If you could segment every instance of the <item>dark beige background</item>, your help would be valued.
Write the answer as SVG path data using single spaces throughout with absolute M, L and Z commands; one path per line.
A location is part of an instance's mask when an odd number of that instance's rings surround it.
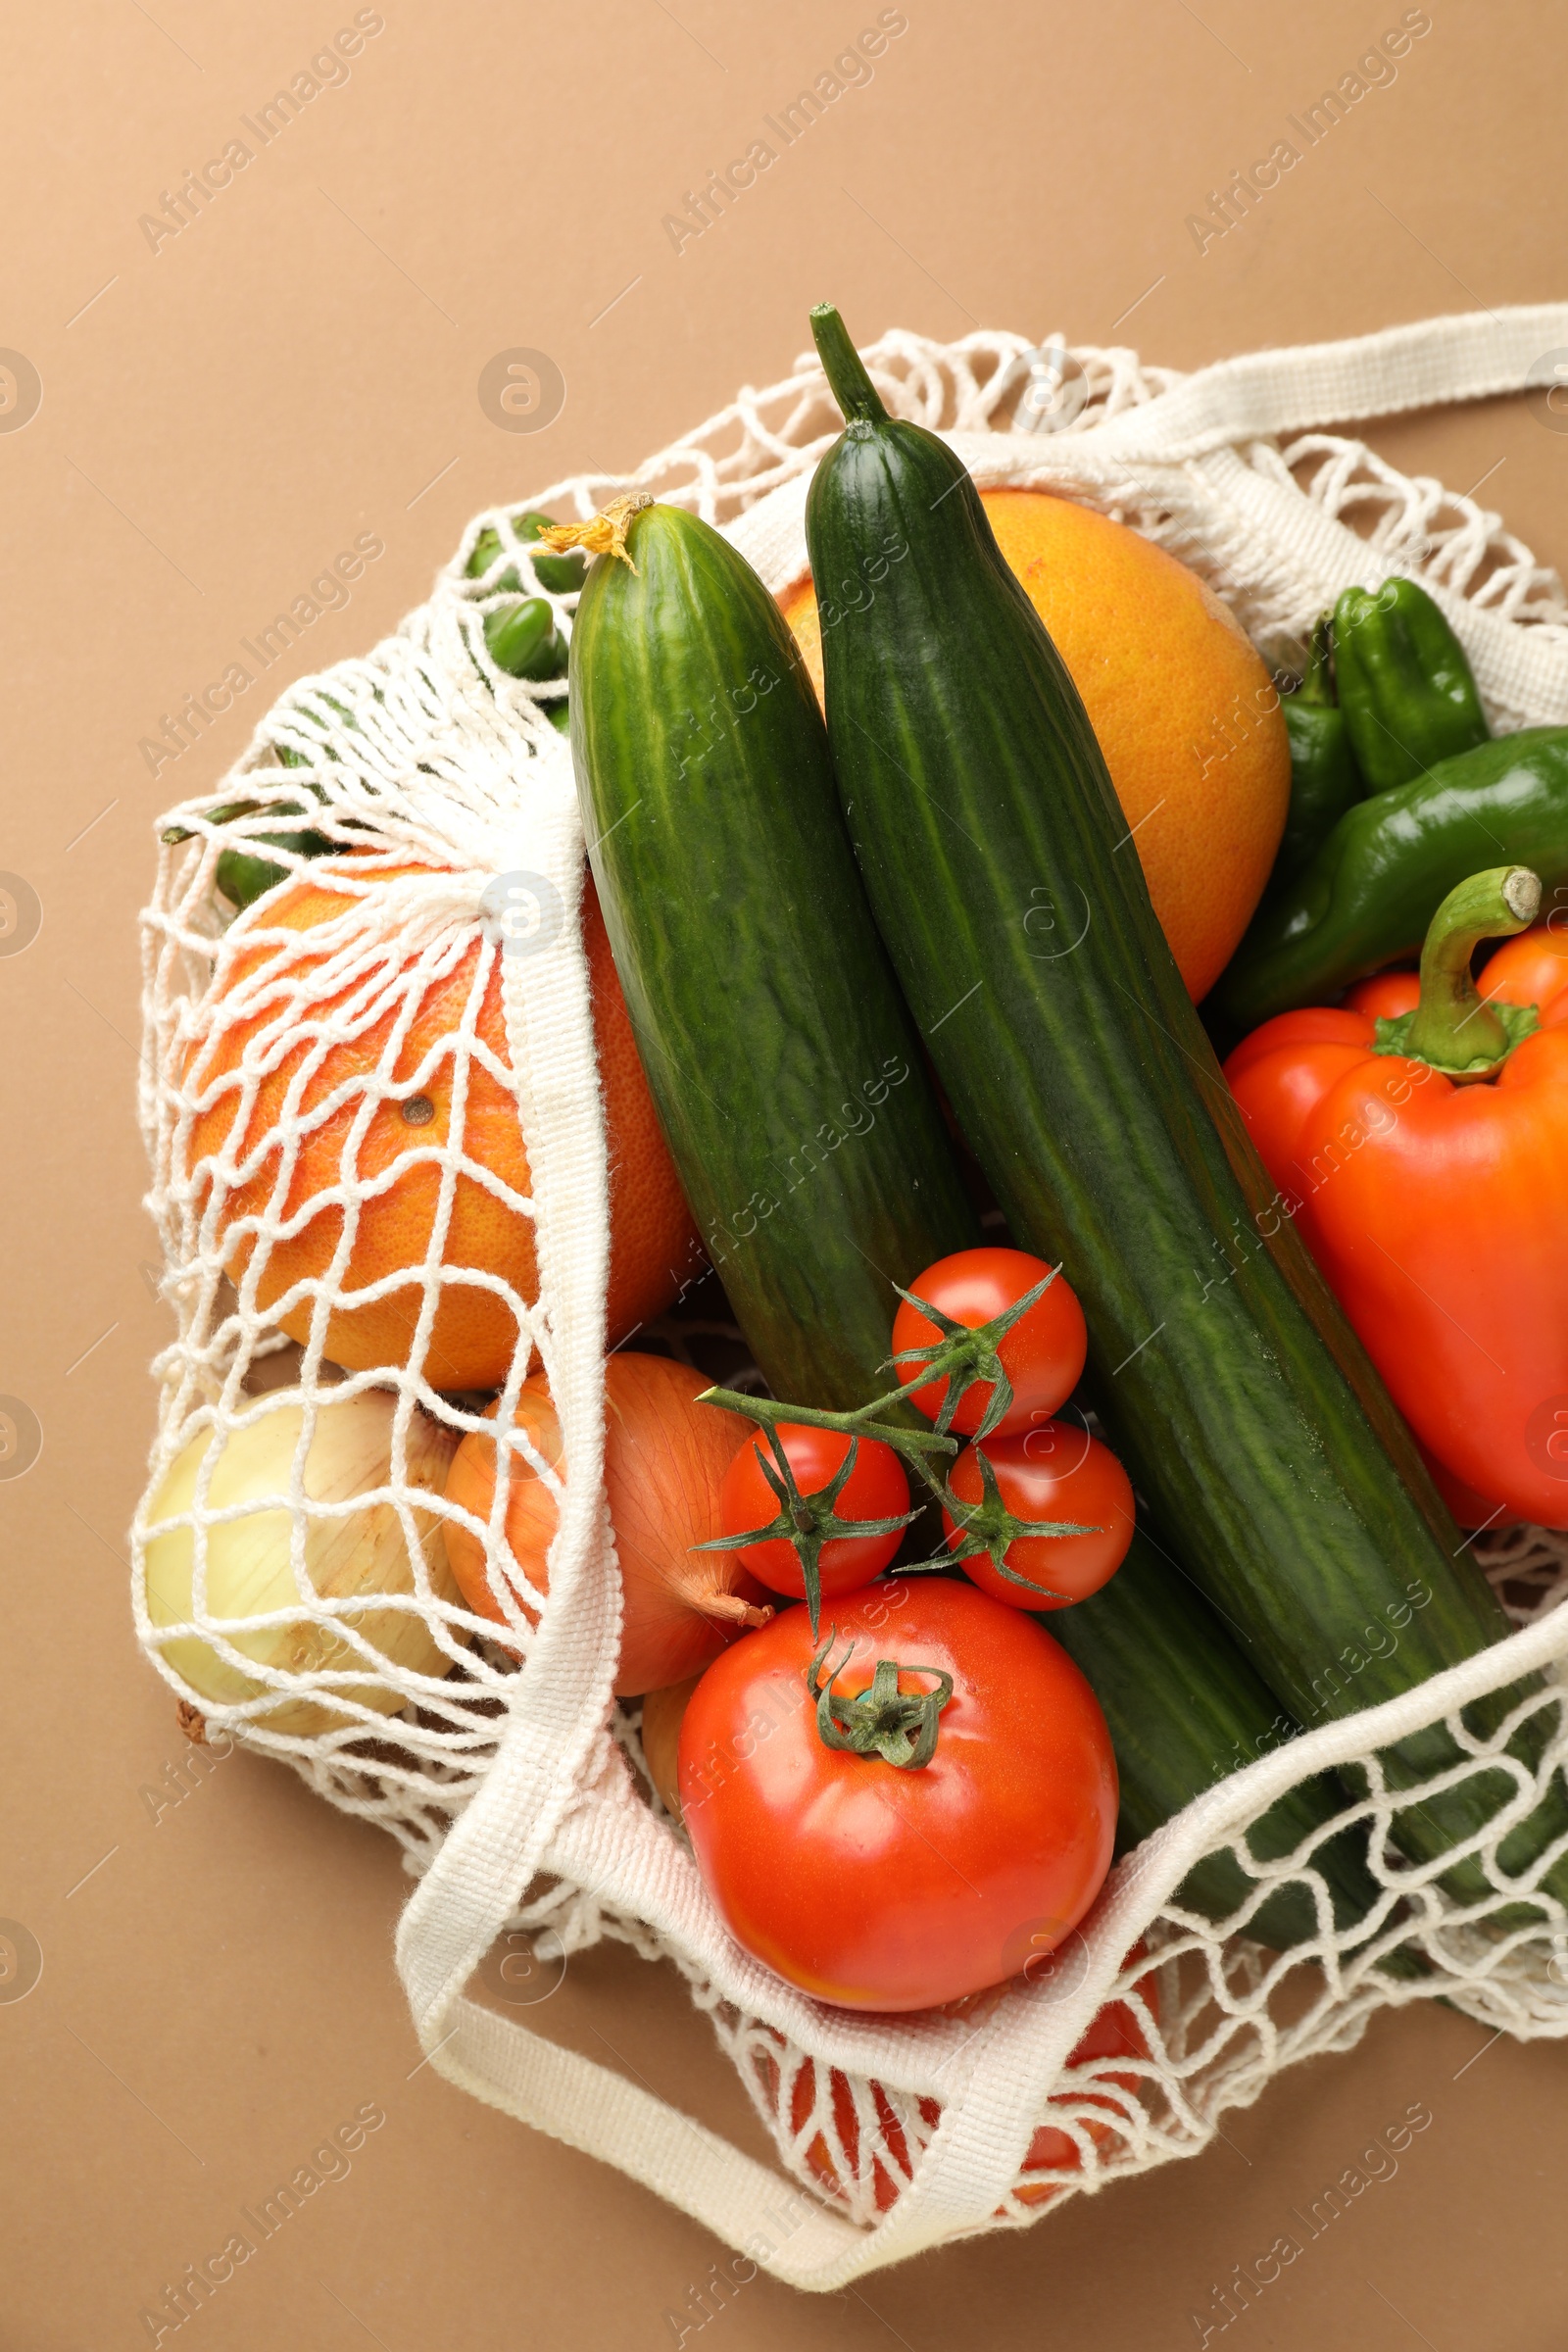
M 262 688 L 154 783 L 136 744 L 361 531 L 386 542 L 345 610 L 322 617 L 272 682 L 368 645 L 419 598 L 470 511 L 586 465 L 623 468 L 801 351 L 808 304 L 829 292 L 863 341 L 896 322 L 947 337 L 982 322 L 1094 342 L 1119 336 L 1174 366 L 1433 314 L 1568 295 L 1556 170 L 1568 24 L 1542 6 L 1432 0 L 1433 30 L 1240 228 L 1200 255 L 1183 221 L 1400 16 L 1393 0 L 1102 0 L 1084 8 L 907 2 L 908 29 L 713 230 L 674 254 L 660 221 L 876 17 L 869 0 L 580 0 L 555 8 L 385 0 L 383 31 L 188 229 L 152 252 L 137 220 L 354 16 L 342 0 L 223 9 L 205 0 L 12 11 L 1 155 L 7 264 L 0 335 L 41 372 L 41 411 L 0 443 L 9 661 L 0 863 L 39 894 L 40 935 L 0 961 L 6 1260 L 0 1386 L 40 1417 L 42 1457 L 1 1490 L 7 1806 L 0 1907 L 42 1946 L 42 1980 L 0 2011 L 3 2352 L 110 2352 L 149 2340 L 137 2314 L 361 2103 L 379 2102 L 387 2123 L 189 2327 L 211 2352 L 468 2352 L 481 2345 L 670 2345 L 719 2248 L 638 2188 L 465 2099 L 417 2063 L 389 1950 L 405 1884 L 390 1842 L 329 1812 L 278 1768 L 233 1756 L 170 1804 L 187 1749 L 130 1633 L 122 1549 L 153 1420 L 146 1365 L 169 1326 L 151 1293 L 133 1097 L 138 981 L 134 914 L 150 875 L 153 816 L 239 755 Z M 1088 2343 L 1130 2352 L 1198 2342 L 1190 2313 L 1415 2100 L 1433 2125 L 1229 2334 L 1242 2347 L 1541 2351 L 1561 2344 L 1568 2060 L 1433 2009 L 1379 2022 L 1359 2052 L 1289 2076 L 1203 2158 L 815 2306 L 760 2278 L 708 2326 L 729 2347 Z M 760 2144 L 706 2028 L 664 1975 L 613 1951 L 578 1963 L 540 2019 L 702 2116 Z M 1391 456 L 1484 494 L 1546 557 L 1568 555 L 1568 442 L 1507 401 L 1377 431 Z M 534 438 L 497 430 L 475 397 L 483 364 L 514 345 L 551 353 L 568 386 L 564 413 Z

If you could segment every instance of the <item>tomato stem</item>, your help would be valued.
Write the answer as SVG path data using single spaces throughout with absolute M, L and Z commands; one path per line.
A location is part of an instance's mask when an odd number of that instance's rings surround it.
M 909 1453 L 912 1460 L 917 1452 L 956 1454 L 959 1443 L 951 1437 L 875 1421 L 871 1416 L 888 1403 L 903 1399 L 903 1389 L 847 1412 L 787 1403 L 715 1387 L 703 1392 L 697 1401 L 710 1403 L 767 1425 L 788 1422 L 876 1438 Z
M 780 1504 L 779 1515 L 765 1527 L 719 1538 L 690 1548 L 697 1550 L 719 1549 L 737 1551 L 754 1544 L 781 1540 L 791 1543 L 800 1558 L 812 1636 L 817 1634 L 821 1599 L 820 1559 L 823 1546 L 830 1542 L 871 1539 L 901 1531 L 918 1514 L 914 1511 L 877 1519 L 854 1520 L 839 1516 L 835 1508 L 838 1496 L 853 1474 L 858 1454 L 859 1436 L 852 1435 L 848 1452 L 833 1477 L 822 1488 L 802 1494 L 776 1425 L 783 1419 L 801 1420 L 802 1414 L 776 1406 L 763 1426 L 773 1463 L 759 1454 L 759 1468 Z M 732 1393 L 710 1390 L 699 1401 L 713 1401 Z M 760 1399 L 742 1399 L 742 1409 L 755 1415 Z M 812 1416 L 824 1422 L 829 1416 Z
M 925 1299 L 895 1285 L 900 1297 L 939 1329 L 940 1339 L 926 1346 L 897 1351 L 886 1368 L 916 1362 L 925 1369 L 920 1380 L 901 1380 L 901 1388 L 876 1401 L 879 1406 L 906 1396 L 909 1391 L 946 1378 L 948 1386 L 934 1424 L 939 1434 L 947 1435 L 958 1405 L 971 1384 L 990 1384 L 992 1393 L 974 1436 L 977 1442 L 997 1429 L 1013 1401 L 1013 1389 L 1000 1354 L 1000 1342 L 1041 1298 L 1062 1271 L 1058 1264 L 1011 1304 L 979 1326 L 964 1326 Z
M 833 1506 L 853 1468 L 859 1435 L 882 1441 L 899 1453 L 963 1532 L 957 1542 L 929 1559 L 908 1563 L 899 1573 L 916 1573 L 954 1566 L 984 1551 L 1003 1577 L 1043 1597 L 1063 1601 L 1068 1597 L 1009 1568 L 1004 1555 L 1012 1543 L 1021 1539 L 1067 1537 L 1102 1532 L 1073 1522 L 1020 1520 L 1005 1510 L 989 1458 L 978 1449 L 983 1497 L 978 1504 L 959 1497 L 927 1456 L 956 1456 L 959 1442 L 951 1436 L 866 1419 L 887 1397 L 847 1413 L 800 1406 L 712 1387 L 697 1399 L 747 1416 L 763 1425 L 777 1470 L 760 1458 L 760 1467 L 780 1503 L 780 1514 L 767 1527 L 710 1541 L 692 1549 L 736 1550 L 755 1543 L 782 1540 L 793 1544 L 800 1558 L 813 1637 L 820 1623 L 820 1552 L 825 1542 L 877 1536 L 907 1525 L 919 1514 L 861 1522 L 838 1518 Z M 806 1424 L 851 1435 L 851 1450 L 829 1486 L 801 1495 L 777 1431 L 780 1423 Z M 1041 1284 L 1007 1315 L 1021 1311 L 1047 1285 Z M 979 1330 L 993 1331 L 1001 1316 Z
M 977 1327 L 964 1326 L 928 1301 L 895 1284 L 898 1295 L 935 1325 L 940 1338 L 925 1347 L 896 1351 L 887 1368 L 914 1362 L 923 1374 L 851 1411 L 832 1411 L 754 1396 L 716 1387 L 705 1391 L 698 1400 L 750 1417 L 763 1428 L 776 1469 L 760 1455 L 760 1464 L 781 1509 L 769 1526 L 692 1548 L 738 1550 L 754 1543 L 783 1539 L 799 1553 L 813 1638 L 820 1622 L 820 1553 L 826 1542 L 883 1535 L 908 1525 L 918 1513 L 861 1523 L 838 1518 L 833 1507 L 854 1467 L 859 1436 L 881 1441 L 895 1450 L 964 1532 L 946 1552 L 910 1565 L 910 1572 L 952 1566 L 984 1551 L 1002 1576 L 1044 1598 L 1065 1600 L 1064 1596 L 1006 1566 L 1005 1551 L 1020 1538 L 1062 1537 L 1101 1532 L 1070 1522 L 1018 1520 L 1003 1504 L 992 1464 L 979 1452 L 982 1498 L 978 1504 L 957 1497 L 932 1456 L 952 1458 L 960 1450 L 950 1425 L 961 1397 L 975 1382 L 990 1384 L 991 1394 L 975 1436 L 976 1445 L 996 1428 L 1012 1403 L 1014 1391 L 999 1352 L 1001 1341 L 1058 1278 L 1057 1265 L 1016 1300 Z M 802 1424 L 850 1435 L 851 1448 L 833 1481 L 808 1496 L 801 1494 L 777 1431 L 780 1423 Z M 948 1384 L 934 1431 L 876 1419 L 889 1405 L 907 1403 L 909 1390 L 943 1378 Z
M 900 1770 L 921 1769 L 930 1762 L 936 1750 L 940 1713 L 954 1695 L 954 1679 L 945 1671 L 884 1659 L 877 1662 L 869 1689 L 852 1697 L 833 1691 L 833 1677 L 847 1665 L 856 1647 L 853 1638 L 835 1666 L 830 1657 L 837 1631 L 831 1627 L 806 1673 L 807 1686 L 815 1704 L 818 1735 L 828 1748 L 866 1757 L 875 1755 Z M 903 1691 L 898 1678 L 905 1673 L 934 1675 L 936 1690 Z
M 1077 1536 L 1103 1532 L 1101 1528 L 1066 1522 L 1033 1522 L 1017 1519 L 1003 1501 L 994 1466 L 977 1443 L 976 1455 L 983 1493 L 979 1502 L 964 1502 L 953 1495 L 950 1485 L 947 1507 L 962 1534 L 931 1566 L 958 1563 L 984 1552 L 1000 1576 L 1042 1597 L 1067 1603 L 1071 1597 L 1007 1566 L 1006 1552 L 1019 1538 Z

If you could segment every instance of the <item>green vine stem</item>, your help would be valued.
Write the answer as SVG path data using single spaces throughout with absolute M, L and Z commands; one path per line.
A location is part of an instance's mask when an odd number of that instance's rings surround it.
M 714 1386 L 701 1394 L 697 1401 L 714 1404 L 765 1425 L 800 1424 L 876 1438 L 909 1454 L 910 1461 L 922 1461 L 926 1453 L 956 1455 L 960 1443 L 950 1436 L 874 1420 L 870 1416 L 905 1393 L 901 1391 L 849 1411 L 835 1411 L 783 1402 Z
M 943 1500 L 947 1491 L 931 1479 L 922 1457 L 928 1453 L 956 1455 L 959 1445 L 950 1434 L 952 1417 L 968 1387 L 977 1381 L 989 1384 L 993 1392 L 975 1435 L 976 1441 L 992 1433 L 1012 1403 L 1013 1389 L 999 1352 L 1001 1341 L 1061 1274 L 1057 1265 L 1010 1306 L 978 1327 L 962 1326 L 930 1302 L 895 1284 L 898 1295 L 939 1329 L 940 1339 L 925 1347 L 898 1351 L 884 1369 L 908 1361 L 921 1365 L 921 1377 L 899 1385 L 847 1413 L 780 1403 L 714 1387 L 698 1400 L 718 1404 L 763 1423 L 786 1421 L 875 1437 L 903 1451 Z M 911 1390 L 947 1378 L 948 1388 L 933 1432 L 878 1422 L 874 1417 L 893 1404 L 907 1404 Z
M 954 1494 L 944 1468 L 960 1449 L 948 1425 L 962 1394 L 976 1379 L 991 1383 L 992 1394 L 973 1442 L 978 1448 L 1008 1408 L 1014 1394 L 998 1352 L 1000 1342 L 1058 1276 L 1058 1266 L 1010 1306 L 978 1327 L 961 1326 L 913 1293 L 898 1294 L 932 1322 L 943 1336 L 929 1347 L 899 1351 L 891 1363 L 919 1362 L 923 1376 L 850 1411 L 833 1411 L 762 1398 L 715 1386 L 702 1393 L 699 1401 L 738 1413 L 762 1426 L 773 1461 L 759 1459 L 781 1509 L 768 1527 L 710 1541 L 693 1549 L 733 1550 L 763 1541 L 789 1541 L 800 1557 L 812 1635 L 818 1632 L 820 1607 L 820 1555 L 825 1543 L 890 1533 L 910 1523 L 917 1513 L 874 1521 L 840 1520 L 833 1507 L 851 1474 L 861 1437 L 883 1442 L 898 1453 L 958 1529 L 958 1538 L 930 1559 L 905 1564 L 900 1573 L 913 1574 L 956 1566 L 984 1551 L 1003 1578 L 1043 1598 L 1063 1601 L 1067 1597 L 1007 1566 L 1005 1552 L 1019 1539 L 1071 1537 L 1102 1531 L 1073 1522 L 1021 1520 L 1005 1509 L 991 1461 L 981 1448 L 977 1453 L 982 1489 L 980 1502 L 967 1501 Z M 852 1446 L 832 1482 L 808 1495 L 801 1494 L 778 1432 L 780 1424 L 806 1425 L 849 1435 Z M 890 1404 L 907 1401 L 908 1389 L 945 1376 L 949 1384 L 938 1425 L 929 1431 L 874 1418 Z
M 963 1502 L 948 1488 L 945 1506 L 962 1532 L 960 1541 L 928 1566 L 957 1564 L 985 1552 L 999 1575 L 1045 1599 L 1067 1603 L 1070 1597 L 1009 1568 L 1004 1554 L 1020 1536 L 1063 1537 L 1103 1532 L 1099 1528 L 1064 1521 L 1029 1522 L 1018 1520 L 1004 1504 L 993 1465 L 982 1448 L 976 1454 L 982 1486 L 980 1502 Z
M 951 1500 L 946 1482 L 932 1467 L 928 1456 L 953 1457 L 959 1451 L 959 1442 L 950 1436 L 877 1421 L 869 1417 L 887 1398 L 851 1411 L 832 1411 L 763 1398 L 716 1387 L 704 1391 L 697 1400 L 744 1415 L 772 1431 L 782 1424 L 800 1424 L 878 1440 L 895 1449 L 941 1503 Z M 730 1548 L 749 1539 L 736 1538 L 728 1540 Z
M 877 1408 L 944 1377 L 949 1383 L 934 1426 L 939 1434 L 947 1435 L 959 1401 L 972 1384 L 989 1383 L 992 1393 L 974 1436 L 977 1442 L 995 1431 L 1013 1401 L 1013 1389 L 1000 1354 L 1000 1343 L 1054 1283 L 1061 1271 L 1058 1264 L 1013 1303 L 980 1326 L 964 1326 L 917 1296 L 894 1285 L 902 1298 L 939 1329 L 940 1339 L 926 1346 L 898 1351 L 889 1361 L 889 1369 L 907 1362 L 921 1366 L 920 1379 L 901 1382 L 901 1388 L 876 1400 Z

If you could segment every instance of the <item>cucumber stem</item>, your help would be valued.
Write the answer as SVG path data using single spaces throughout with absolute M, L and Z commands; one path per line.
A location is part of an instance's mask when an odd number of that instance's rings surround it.
M 1540 1019 L 1534 1007 L 1494 1006 L 1481 998 L 1470 969 L 1476 947 L 1487 938 L 1513 936 L 1528 927 L 1539 911 L 1543 885 L 1530 868 L 1516 865 L 1492 868 L 1467 878 L 1446 897 L 1429 926 L 1421 956 L 1419 1004 L 1411 1014 L 1378 1024 L 1378 1051 L 1400 1053 L 1423 1061 L 1460 1084 L 1493 1077 L 1504 1058 Z
M 557 556 L 579 550 L 590 555 L 608 555 L 623 564 L 634 574 L 637 568 L 627 547 L 627 535 L 634 517 L 657 503 L 650 494 L 635 492 L 620 495 L 610 501 L 602 511 L 585 522 L 549 525 L 538 530 L 535 543 Z
M 867 371 L 835 306 L 825 303 L 814 306 L 809 315 L 814 342 L 830 387 L 848 424 L 888 421 L 888 412 Z

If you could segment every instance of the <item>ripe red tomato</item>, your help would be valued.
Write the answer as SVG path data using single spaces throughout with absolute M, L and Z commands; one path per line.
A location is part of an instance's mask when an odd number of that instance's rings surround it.
M 1004 1554 L 1008 1568 L 1043 1589 L 1037 1595 L 1000 1574 L 986 1553 L 973 1553 L 962 1562 L 963 1572 L 984 1592 L 1017 1609 L 1053 1610 L 1087 1597 L 1106 1583 L 1126 1555 L 1135 1526 L 1135 1501 L 1130 1480 L 1119 1459 L 1085 1428 L 1050 1419 L 1028 1431 L 1000 1432 L 963 1450 L 949 1474 L 949 1485 L 961 1501 L 980 1504 L 984 1491 L 976 1454 L 982 1450 L 993 1467 L 1003 1503 L 1014 1517 L 1027 1520 L 1064 1520 L 1101 1531 L 1092 1535 L 1015 1539 Z M 956 1544 L 964 1531 L 946 1509 L 942 1515 L 950 1543 Z
M 860 1437 L 855 1466 L 832 1506 L 835 1519 L 865 1521 L 903 1516 L 910 1508 L 907 1477 L 896 1451 L 882 1441 Z M 764 1435 L 760 1431 L 738 1450 L 725 1473 L 720 1492 L 719 1528 L 724 1535 L 739 1535 L 772 1523 L 783 1508 L 761 1470 L 764 1460 L 777 1476 L 777 1466 Z M 818 1566 L 824 1599 L 868 1584 L 894 1558 L 902 1539 L 902 1528 L 877 1537 L 830 1539 L 820 1550 Z M 853 1441 L 842 1432 L 781 1422 L 777 1431 L 802 1496 L 822 1492 L 843 1464 Z M 782 1537 L 737 1548 L 740 1559 L 770 1592 L 800 1597 L 806 1590 L 800 1553 L 788 1540 Z
M 1081 2071 L 1090 2079 L 1081 2085 L 1070 2082 L 1053 2095 L 1052 2103 L 1065 2106 L 1075 2101 L 1105 2109 L 1106 2120 L 1081 2115 L 1080 2126 L 1099 2148 L 1106 2151 L 1126 2135 L 1117 2129 L 1135 2102 L 1142 2079 L 1137 2073 L 1092 2072 L 1106 2056 L 1148 2060 L 1152 2053 L 1140 2013 L 1130 2002 L 1110 2001 L 1099 2011 L 1066 2061 L 1065 2077 Z M 1048 2124 L 1037 2128 L 1022 2166 L 1024 2176 L 1080 2170 L 1083 2152 L 1071 2133 L 1061 2127 Z M 1035 2206 L 1052 2201 L 1059 2191 L 1055 2183 L 1024 2179 L 1013 2189 L 1019 2203 Z M 1156 2021 L 1160 2015 L 1158 1978 L 1151 1973 L 1136 1988 Z M 1133 2095 L 1124 2104 L 1098 2084 L 1112 2085 Z M 1144 1958 L 1146 1949 L 1140 1942 L 1128 1956 L 1129 1961 Z
M 1051 2094 L 1051 2105 L 1103 2108 L 1105 2116 L 1078 2114 L 1079 2126 L 1098 2148 L 1108 2151 L 1125 2137 L 1126 2110 L 1133 2106 L 1142 2078 L 1136 2073 L 1099 2071 L 1106 2057 L 1148 2060 L 1151 2054 L 1140 2012 L 1128 2001 L 1113 1999 L 1097 2012 L 1067 2059 L 1061 2079 L 1068 2086 Z M 910 2133 L 879 2081 L 868 2082 L 875 2120 L 866 2158 L 872 2205 L 877 2215 L 891 2210 L 913 2177 L 916 2158 L 943 2118 L 941 2102 L 926 2094 L 915 2101 L 922 2129 Z M 831 2114 L 801 2149 L 807 2169 L 837 2202 L 850 2207 L 862 2161 L 859 2114 L 850 2080 L 835 2067 L 827 2075 Z M 1061 2174 L 1080 2171 L 1084 2157 L 1079 2141 L 1063 2126 L 1047 2124 L 1036 2129 L 1012 2193 L 1019 2204 L 1038 2207 L 1062 2195 Z M 798 2065 L 789 2088 L 790 2129 L 798 2146 L 817 2105 L 816 2064 L 808 2057 Z M 782 2110 L 784 2082 L 779 2063 L 763 2048 L 757 2054 L 775 2115 Z M 1152 1973 L 1140 1981 L 1137 1990 L 1156 2021 L 1160 2011 L 1158 1979 Z M 963 2015 L 976 2004 L 965 2002 L 948 2006 Z M 1146 1956 L 1141 1944 L 1127 1957 L 1134 1962 Z M 1116 2089 L 1132 2094 L 1125 2102 L 1115 2098 Z
M 1014 1392 L 1000 1429 L 1023 1428 L 1057 1411 L 1081 1378 L 1087 1351 L 1087 1333 L 1081 1304 L 1061 1274 L 1003 1338 L 997 1352 Z M 1051 1270 L 1044 1260 L 1014 1250 L 989 1247 L 960 1251 L 931 1265 L 907 1288 L 956 1323 L 974 1329 L 1004 1311 L 1036 1286 Z M 906 1301 L 899 1305 L 893 1328 L 893 1353 L 928 1347 L 943 1336 L 931 1320 Z M 904 1362 L 896 1368 L 915 1406 L 934 1422 L 939 1415 L 950 1384 L 946 1378 L 922 1382 L 922 1366 Z M 976 1380 L 962 1394 L 950 1424 L 954 1434 L 972 1435 L 979 1428 L 995 1384 Z
M 929 1762 L 907 1767 L 825 1744 L 808 1682 L 815 1649 L 806 1609 L 795 1606 L 738 1642 L 704 1674 L 684 1715 L 677 1757 L 682 1813 L 705 1883 L 737 1941 L 780 1976 L 815 1997 L 855 2009 L 905 2011 L 949 2001 L 1010 1978 L 1063 1939 L 1089 1909 L 1110 1864 L 1117 1806 L 1117 1769 L 1104 1720 L 1085 1677 L 1041 1628 L 962 1583 L 890 1578 L 838 1611 L 838 1647 L 853 1640 L 853 1654 L 831 1683 L 840 1716 L 871 1686 L 878 1660 L 896 1661 L 899 1694 L 940 1693 L 942 1674 L 953 1678 Z

